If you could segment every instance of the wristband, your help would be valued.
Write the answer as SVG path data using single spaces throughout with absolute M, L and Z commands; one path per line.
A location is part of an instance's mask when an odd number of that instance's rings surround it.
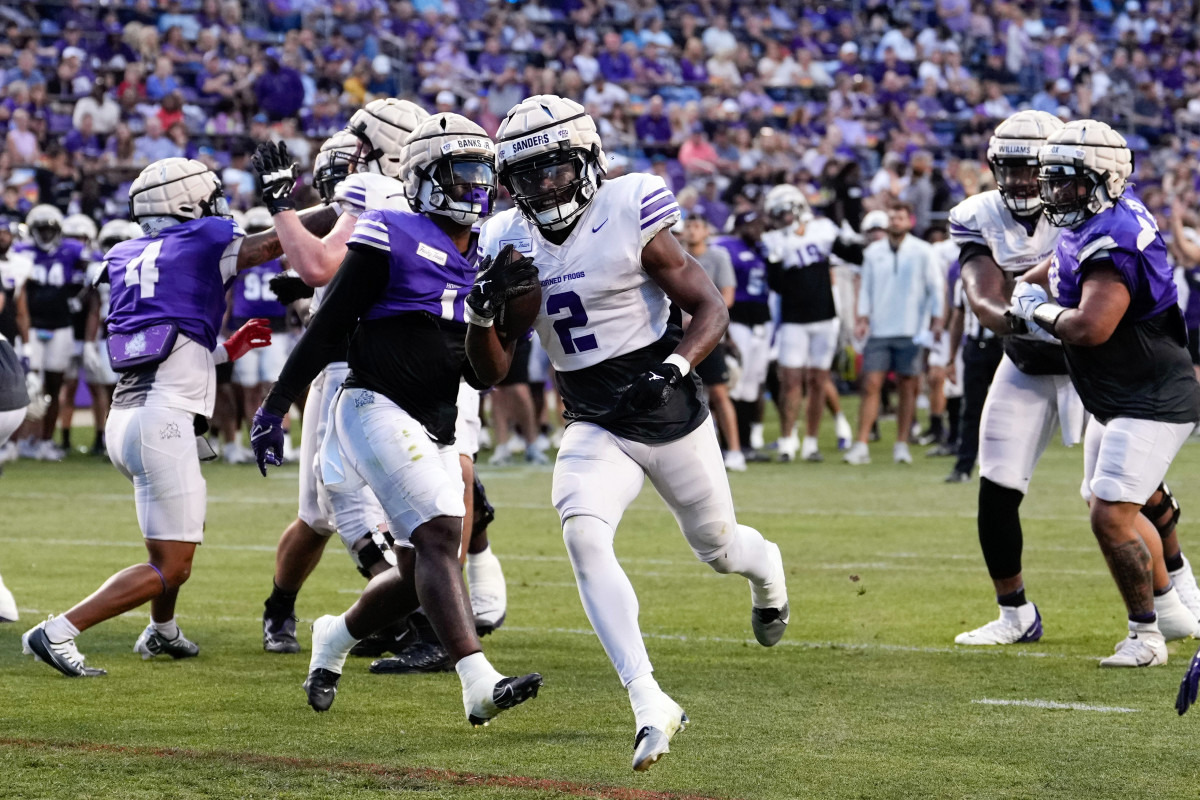
M 223 343 L 215 348 L 213 352 L 214 360 L 214 365 L 222 365 L 226 363 L 230 360 L 228 350 Z
M 687 376 L 691 370 L 691 365 L 685 357 L 677 353 L 673 353 L 664 359 L 664 363 L 672 364 L 678 368 L 682 376 Z
M 1046 302 L 1038 305 L 1034 310 L 1032 314 L 1033 321 L 1040 327 L 1052 334 L 1056 334 L 1055 329 L 1055 325 L 1058 319 L 1067 309 L 1054 303 Z
M 470 305 L 466 305 L 465 312 L 465 318 L 468 323 L 481 328 L 489 328 L 494 326 L 494 317 L 485 317 L 475 314 Z

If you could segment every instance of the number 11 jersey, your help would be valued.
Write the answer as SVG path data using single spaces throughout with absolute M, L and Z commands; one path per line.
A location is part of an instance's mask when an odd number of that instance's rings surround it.
M 550 242 L 515 208 L 484 221 L 479 242 L 481 256 L 495 255 L 510 243 L 517 251 L 533 258 L 542 284 L 542 307 L 533 325 L 556 371 L 567 419 L 593 422 L 624 438 L 649 443 L 672 441 L 694 430 L 707 415 L 694 375 L 689 375 L 667 405 L 652 413 L 633 413 L 623 407 L 619 398 L 638 376 L 665 360 L 683 336 L 680 327 L 670 323 L 670 300 L 642 267 L 642 249 L 662 230 L 677 222 L 681 214 L 674 195 L 658 175 L 631 174 L 603 182 L 568 238 L 559 246 Z

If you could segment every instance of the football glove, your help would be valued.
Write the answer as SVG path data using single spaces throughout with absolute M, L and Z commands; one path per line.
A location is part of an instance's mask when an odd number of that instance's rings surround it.
M 251 427 L 250 440 L 256 462 L 263 476 L 267 476 L 267 465 L 281 466 L 284 446 L 283 418 L 261 406 L 255 413 Z
M 269 346 L 271 342 L 271 332 L 269 320 L 259 318 L 250 320 L 223 343 L 227 353 L 229 362 L 235 361 L 243 356 L 252 349 Z
M 287 272 L 280 272 L 269 281 L 269 286 L 279 302 L 284 305 L 289 305 L 299 300 L 314 297 L 314 288 L 309 286 L 297 275 Z
M 488 256 L 481 262 L 475 283 L 466 299 L 468 314 L 468 321 L 481 327 L 490 327 L 501 310 L 506 300 L 526 294 L 538 287 L 538 271 L 531 257 L 518 254 L 514 247 L 506 244 L 495 257 Z
M 285 142 L 273 142 L 267 141 L 259 144 L 252 158 L 252 167 L 258 174 L 262 183 L 261 192 L 264 204 L 272 215 L 288 210 L 295 210 L 295 204 L 292 195 L 297 177 L 298 167 L 289 154 Z
M 1027 321 L 1032 321 L 1034 310 L 1040 305 L 1050 301 L 1044 288 L 1037 284 L 1026 282 L 1018 282 L 1012 294 L 1010 311 L 1014 315 Z
M 666 404 L 683 379 L 683 375 L 679 367 L 669 362 L 663 362 L 637 378 L 625 392 L 622 398 L 622 404 L 631 411 L 644 412 L 656 410 Z
M 1197 700 L 1198 688 L 1200 684 L 1200 651 L 1199 649 L 1192 659 L 1180 685 L 1175 705 L 1178 714 L 1182 716 Z

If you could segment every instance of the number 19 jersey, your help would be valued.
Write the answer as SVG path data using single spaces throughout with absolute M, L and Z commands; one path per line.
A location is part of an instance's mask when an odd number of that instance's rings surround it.
M 494 256 L 507 244 L 535 260 L 542 286 L 542 307 L 533 325 L 556 371 L 568 418 L 593 422 L 625 438 L 646 442 L 669 441 L 687 434 L 703 420 L 705 409 L 689 378 L 670 404 L 651 414 L 634 415 L 621 408 L 620 396 L 636 378 L 672 353 L 682 335 L 678 326 L 669 324 L 670 299 L 642 268 L 642 250 L 659 232 L 678 221 L 681 212 L 673 194 L 660 177 L 646 174 L 631 174 L 603 182 L 568 237 L 560 246 L 550 242 L 515 208 L 484 221 L 478 245 L 482 256 Z

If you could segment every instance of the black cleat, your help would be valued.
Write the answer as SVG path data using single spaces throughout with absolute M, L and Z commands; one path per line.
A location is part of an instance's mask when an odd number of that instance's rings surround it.
M 491 634 L 502 626 L 506 618 L 506 613 L 500 616 L 498 620 L 492 621 L 487 620 L 477 615 L 474 619 L 475 628 L 477 636 L 482 637 Z
M 331 706 L 336 696 L 338 684 L 341 674 L 322 668 L 318 668 L 311 671 L 302 686 L 306 693 L 309 705 L 317 712 L 327 711 Z
M 376 660 L 370 665 L 369 672 L 376 674 L 410 674 L 440 672 L 449 672 L 452 668 L 451 659 L 447 651 L 437 642 L 414 641 L 399 651 L 395 657 Z
M 493 686 L 490 702 L 477 702 L 468 706 L 468 720 L 475 727 L 484 726 L 502 711 L 512 708 L 536 697 L 543 682 L 542 676 L 536 672 L 519 677 L 504 678 Z
M 155 630 L 152 623 L 143 632 L 135 642 L 134 652 L 141 655 L 144 660 L 148 660 L 160 655 L 168 655 L 175 660 L 195 657 L 199 655 L 199 646 L 184 637 L 181 630 L 175 639 L 167 639 Z
M 348 653 L 352 656 L 359 657 L 378 658 L 388 653 L 399 654 L 416 639 L 404 625 L 394 625 L 370 635 L 356 643 Z
M 83 655 L 79 653 L 73 638 L 60 643 L 54 643 L 49 640 L 44 630 L 44 622 L 22 635 L 23 653 L 35 655 L 35 660 L 43 661 L 67 677 L 99 677 L 108 674 L 105 670 L 87 666 Z
M 955 469 L 944 479 L 944 482 L 949 483 L 967 483 L 972 481 L 971 473 L 962 471 Z
M 271 616 L 269 610 L 263 615 L 263 647 L 265 651 L 274 653 L 289 654 L 299 653 L 301 649 L 296 636 L 297 619 L 292 613 L 282 617 Z

